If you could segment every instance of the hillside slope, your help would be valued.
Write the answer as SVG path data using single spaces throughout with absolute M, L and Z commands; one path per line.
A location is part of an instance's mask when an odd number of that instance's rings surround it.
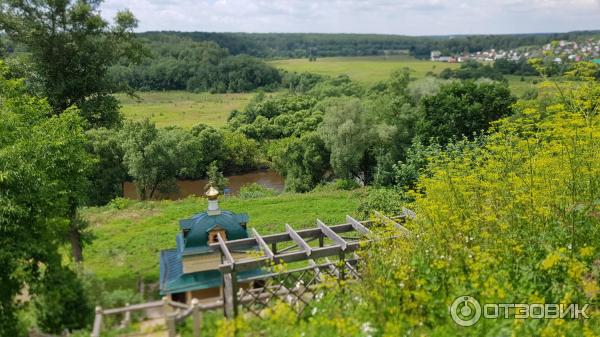
M 82 216 L 91 223 L 94 240 L 84 251 L 84 264 L 87 271 L 94 273 L 113 287 L 133 287 L 140 276 L 149 281 L 158 280 L 158 255 L 160 250 L 175 247 L 175 236 L 179 230 L 178 220 L 190 217 L 207 209 L 207 203 L 205 198 L 192 197 L 177 201 L 154 201 L 138 202 L 121 199 L 108 206 L 84 209 Z M 276 196 L 251 199 L 244 199 L 237 197 L 226 197 L 221 200 L 219 207 L 236 212 L 247 212 L 250 217 L 249 228 L 253 227 L 262 234 L 267 234 L 282 231 L 286 222 L 296 228 L 304 228 L 313 225 L 317 218 L 331 224 L 342 223 L 346 214 L 354 214 L 361 198 L 365 194 L 365 190 L 345 191 L 316 192 L 304 194 L 284 194 Z

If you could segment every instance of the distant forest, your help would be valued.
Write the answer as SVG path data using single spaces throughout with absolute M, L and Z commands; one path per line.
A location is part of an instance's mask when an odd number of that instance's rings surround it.
M 600 36 L 600 31 L 577 31 L 579 32 L 509 35 L 415 36 L 362 34 L 272 33 L 221 33 L 199 32 L 148 32 L 135 34 L 146 48 L 141 61 L 132 63 L 125 59 L 110 68 L 109 75 L 124 90 L 180 90 L 218 92 L 246 92 L 258 89 L 272 91 L 282 86 L 288 87 L 291 82 L 297 81 L 294 74 L 279 71 L 264 61 L 264 59 L 345 56 L 370 56 L 387 54 L 409 54 L 418 58 L 429 58 L 431 50 L 439 50 L 443 53 L 475 52 L 490 49 L 511 49 L 521 47 L 537 47 L 555 40 L 579 40 Z M 22 54 L 26 50 L 2 36 L 0 54 Z M 468 73 L 445 73 L 444 77 L 470 77 L 474 69 L 467 69 Z M 505 74 L 530 74 L 534 69 L 522 69 L 517 71 L 500 71 Z M 509 66 L 522 68 L 520 64 L 510 64 Z
M 407 50 L 412 55 L 419 58 L 428 58 L 431 50 L 439 50 L 445 53 L 474 52 L 492 48 L 499 49 L 509 49 L 527 46 L 540 46 L 555 40 L 577 40 L 591 37 L 600 36 L 600 31 L 595 31 L 580 31 L 561 33 L 520 34 L 504 35 L 470 35 L 448 36 L 417 36 L 358 34 L 287 33 L 225 33 L 203 32 L 145 32 L 137 35 L 153 40 L 166 34 L 189 38 L 195 41 L 211 41 L 226 49 L 233 55 L 244 54 L 264 58 L 299 58 L 313 55 L 319 57 L 342 56 L 358 56 L 381 55 L 386 51 Z

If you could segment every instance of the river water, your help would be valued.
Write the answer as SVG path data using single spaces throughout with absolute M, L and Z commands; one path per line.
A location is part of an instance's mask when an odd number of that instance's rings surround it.
M 229 193 L 233 194 L 237 194 L 242 186 L 255 183 L 280 192 L 284 190 L 284 178 L 273 170 L 260 170 L 242 174 L 227 176 L 229 180 Z M 183 180 L 177 181 L 177 191 L 172 193 L 162 194 L 156 192 L 154 199 L 169 199 L 174 200 L 184 198 L 190 195 L 204 195 L 205 190 L 204 188 L 208 182 L 205 178 L 200 180 Z M 135 184 L 132 182 L 123 182 L 123 189 L 124 197 L 131 199 L 139 199 Z

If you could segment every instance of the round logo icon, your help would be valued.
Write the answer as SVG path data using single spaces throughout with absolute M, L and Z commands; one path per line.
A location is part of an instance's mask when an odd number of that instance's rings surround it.
M 481 316 L 482 311 L 480 303 L 474 298 L 470 296 L 460 296 L 454 300 L 450 308 L 451 317 L 455 323 L 461 326 L 467 327 L 472 326 L 477 323 Z

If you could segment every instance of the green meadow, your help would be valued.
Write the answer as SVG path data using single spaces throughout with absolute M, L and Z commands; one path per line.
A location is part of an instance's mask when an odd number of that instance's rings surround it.
M 182 91 L 153 91 L 149 92 L 138 92 L 135 97 L 124 94 L 116 95 L 122 105 L 122 111 L 126 119 L 133 120 L 142 120 L 147 118 L 160 127 L 171 126 L 177 126 L 189 128 L 199 123 L 203 123 L 217 127 L 224 126 L 231 111 L 245 107 L 254 94 L 250 93 L 237 93 L 213 94 L 205 92 L 197 93 Z
M 84 265 L 87 270 L 94 273 L 112 287 L 122 287 L 133 288 L 138 277 L 142 277 L 149 281 L 157 281 L 159 273 L 159 252 L 164 249 L 175 248 L 175 237 L 179 230 L 178 220 L 188 218 L 207 209 L 206 198 L 190 197 L 185 199 L 174 201 L 169 200 L 144 202 L 120 199 L 107 206 L 101 207 L 87 208 L 82 211 L 83 217 L 89 221 L 94 239 L 84 250 Z M 346 214 L 354 215 L 362 196 L 366 194 L 365 189 L 350 191 L 326 191 L 301 194 L 286 193 L 277 196 L 251 199 L 244 199 L 237 197 L 225 197 L 220 202 L 221 209 L 248 213 L 250 217 L 249 228 L 254 227 L 260 234 L 268 234 L 283 231 L 285 222 L 298 229 L 314 226 L 317 218 L 329 224 L 344 223 Z
M 231 111 L 237 109 L 244 109 L 255 93 L 237 93 L 213 94 L 205 92 L 197 93 L 182 91 L 151 91 L 149 92 L 139 92 L 134 96 L 123 94 L 116 95 L 122 105 L 122 112 L 127 120 L 142 120 L 147 118 L 160 127 L 171 126 L 177 126 L 189 128 L 198 123 L 202 123 L 217 127 L 224 126 Z M 412 69 L 412 76 L 417 79 L 422 78 L 430 74 L 437 74 L 447 68 L 456 68 L 461 65 L 454 63 L 444 63 L 421 60 L 406 56 L 395 56 L 381 57 L 342 57 L 320 58 L 315 62 L 310 62 L 306 59 L 291 59 L 271 61 L 269 63 L 280 69 L 298 72 L 308 72 L 331 76 L 346 74 L 352 79 L 364 85 L 371 85 L 380 81 L 386 80 L 392 71 L 406 67 Z M 522 95 L 527 89 L 536 87 L 534 81 L 539 81 L 538 77 L 526 76 L 521 81 L 521 76 L 506 75 L 509 85 L 514 94 L 518 96 Z
M 407 56 L 375 56 L 373 57 L 341 57 L 319 58 L 314 62 L 309 62 L 308 59 L 289 59 L 272 61 L 268 62 L 277 68 L 293 72 L 309 72 L 323 75 L 336 76 L 342 74 L 346 74 L 353 80 L 366 85 L 370 85 L 388 79 L 390 73 L 395 70 L 407 67 L 412 70 L 412 76 L 416 78 L 423 78 L 429 73 L 437 74 L 446 68 L 457 68 L 460 64 L 444 63 L 420 60 Z

